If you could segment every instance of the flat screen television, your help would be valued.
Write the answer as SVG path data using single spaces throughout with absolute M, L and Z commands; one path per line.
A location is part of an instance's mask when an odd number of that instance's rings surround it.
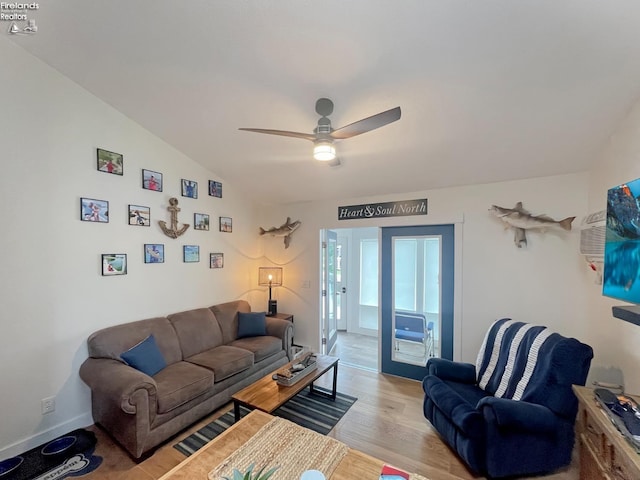
M 640 281 L 638 277 L 640 273 L 640 179 L 608 189 L 607 202 L 606 230 L 604 259 L 603 284 L 603 295 L 636 304 L 640 304 Z

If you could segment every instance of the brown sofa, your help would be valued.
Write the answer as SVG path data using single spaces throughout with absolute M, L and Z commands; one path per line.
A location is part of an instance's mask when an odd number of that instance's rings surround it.
M 266 336 L 237 338 L 239 312 L 248 313 L 251 309 L 246 301 L 240 300 L 149 319 L 113 326 L 93 333 L 88 340 L 88 357 L 80 367 L 80 376 L 91 389 L 93 418 L 136 458 L 221 406 L 230 401 L 232 394 L 288 362 L 291 357 L 293 325 L 290 321 L 266 317 Z M 150 376 L 130 366 L 121 359 L 120 355 L 151 335 L 154 338 L 167 366 L 154 375 Z

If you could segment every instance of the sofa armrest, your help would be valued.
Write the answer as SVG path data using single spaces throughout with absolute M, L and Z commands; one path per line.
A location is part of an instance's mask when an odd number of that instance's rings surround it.
M 153 378 L 121 362 L 112 359 L 88 357 L 82 364 L 79 372 L 82 379 L 91 389 L 94 402 L 107 402 L 113 406 L 118 405 L 125 413 L 136 414 L 139 402 L 144 401 L 149 403 L 147 410 L 154 415 L 156 410 L 156 399 L 157 385 Z
M 558 429 L 558 417 L 549 409 L 542 405 L 521 401 L 492 397 L 485 397 L 479 401 L 477 407 L 482 412 L 487 423 L 493 423 L 502 429 L 505 428 L 528 432 L 552 434 Z
M 282 339 L 282 345 L 288 357 L 291 361 L 292 357 L 291 346 L 294 333 L 294 329 L 293 322 L 287 320 L 271 317 L 266 317 L 266 329 L 267 335 L 273 336 Z
M 447 380 L 470 384 L 476 384 L 476 378 L 475 365 L 469 363 L 455 362 L 447 359 L 439 358 L 430 358 L 427 362 L 426 366 L 429 374 L 434 375 L 443 380 Z

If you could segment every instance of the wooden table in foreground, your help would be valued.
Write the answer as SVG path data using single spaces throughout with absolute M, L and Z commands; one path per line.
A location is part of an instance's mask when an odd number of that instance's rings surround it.
M 281 406 L 306 387 L 310 386 L 311 392 L 320 395 L 324 394 L 314 389 L 313 382 L 333 367 L 333 377 L 332 392 L 327 396 L 335 400 L 336 396 L 337 376 L 337 371 L 339 358 L 317 354 L 316 359 L 317 367 L 302 379 L 290 386 L 279 385 L 272 377 L 274 371 L 252 384 L 232 395 L 234 406 L 234 412 L 236 423 L 240 417 L 240 406 L 242 405 L 248 408 L 260 410 L 267 413 L 271 413 Z M 289 366 L 296 362 L 295 360 L 281 368 Z
M 160 480 L 207 480 L 208 473 L 235 451 L 240 448 L 265 425 L 274 417 L 258 410 L 254 410 L 192 455 L 161 477 Z M 384 462 L 359 451 L 350 448 L 328 480 L 377 480 L 380 475 Z

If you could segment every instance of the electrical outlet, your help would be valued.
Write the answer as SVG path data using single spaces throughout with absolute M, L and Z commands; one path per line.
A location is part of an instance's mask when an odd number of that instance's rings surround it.
M 54 412 L 55 410 L 55 397 L 48 397 L 41 400 L 41 412 L 43 415 Z

